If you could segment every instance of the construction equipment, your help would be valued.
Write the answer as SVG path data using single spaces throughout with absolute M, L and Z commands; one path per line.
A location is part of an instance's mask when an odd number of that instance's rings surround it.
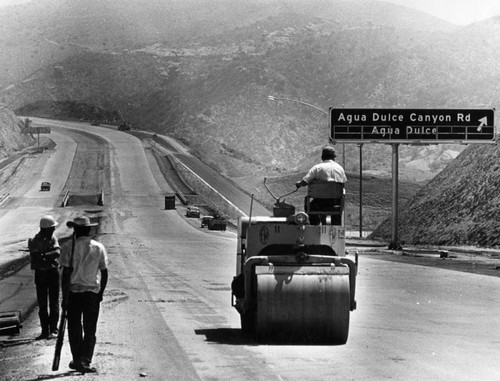
M 276 201 L 272 217 L 252 216 L 240 218 L 238 225 L 238 239 L 236 273 L 232 283 L 232 304 L 240 314 L 242 330 L 255 335 L 258 341 L 269 340 L 345 344 L 348 338 L 350 311 L 356 310 L 355 291 L 358 259 L 356 254 L 355 262 L 346 258 L 345 243 L 343 183 L 328 183 L 316 186 L 312 183 L 305 204 L 305 212 L 295 213 L 295 207 L 277 198 L 266 187 Z M 312 210 L 309 198 L 331 200 L 327 210 Z M 320 225 L 310 225 L 311 216 L 319 216 L 322 221 Z

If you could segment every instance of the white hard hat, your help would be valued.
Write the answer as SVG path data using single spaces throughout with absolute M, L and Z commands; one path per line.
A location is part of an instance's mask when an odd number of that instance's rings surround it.
M 52 216 L 49 215 L 43 216 L 40 221 L 40 228 L 49 228 L 54 227 L 58 225 L 57 221 Z

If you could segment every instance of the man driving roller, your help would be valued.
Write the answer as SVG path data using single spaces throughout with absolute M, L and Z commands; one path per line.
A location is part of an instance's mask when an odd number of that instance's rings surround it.
M 294 185 L 298 188 L 315 183 L 331 182 L 346 183 L 347 179 L 344 170 L 341 165 L 335 162 L 336 154 L 334 148 L 330 146 L 323 147 L 321 158 L 322 162 L 313 166 L 303 178 Z M 331 199 L 314 199 L 310 205 L 310 211 L 319 211 L 326 210 L 330 207 L 332 202 Z M 325 218 L 321 219 L 320 216 L 314 215 L 310 215 L 310 223 L 313 225 L 317 225 L 321 222 L 325 223 Z M 332 215 L 332 224 L 341 224 L 337 217 L 335 222 Z

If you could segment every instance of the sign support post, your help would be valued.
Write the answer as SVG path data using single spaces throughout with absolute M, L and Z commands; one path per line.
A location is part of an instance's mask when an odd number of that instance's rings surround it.
M 44 134 L 51 133 L 51 129 L 50 127 L 40 126 L 30 126 L 28 129 L 29 133 L 34 134 L 36 133 L 37 135 L 37 150 L 40 151 L 40 134 Z
M 398 180 L 399 168 L 399 144 L 393 144 L 392 147 L 392 207 L 391 211 L 392 219 L 392 228 L 391 241 L 389 245 L 389 249 L 396 250 L 401 250 L 402 248 L 399 242 L 398 233 L 398 200 L 399 184 Z
M 363 206 L 362 208 L 363 202 L 363 195 L 362 191 L 363 187 L 362 185 L 363 161 L 362 163 L 363 157 L 362 151 L 363 145 L 363 143 L 359 143 L 359 177 L 360 175 L 359 185 L 360 189 L 359 190 L 359 199 L 360 197 L 359 204 L 359 232 L 360 238 L 363 238 Z

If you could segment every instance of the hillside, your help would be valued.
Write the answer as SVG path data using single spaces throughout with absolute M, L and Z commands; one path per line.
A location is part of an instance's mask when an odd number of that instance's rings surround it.
M 442 40 L 452 40 L 456 29 L 444 22 L 421 13 L 382 2 L 358 1 L 262 1 L 244 2 L 245 6 L 222 0 L 211 3 L 211 17 L 217 15 L 217 27 L 213 26 L 214 20 L 198 7 L 194 8 L 183 2 L 170 2 L 173 8 L 168 10 L 158 2 L 146 2 L 134 15 L 131 0 L 120 4 L 119 13 L 111 2 L 86 3 L 59 1 L 54 0 L 47 16 L 35 28 L 43 38 L 57 43 L 62 51 L 78 46 L 83 50 L 33 72 L 22 81 L 10 84 L 1 94 L 2 100 L 15 109 L 36 111 L 30 104 L 49 100 L 87 103 L 123 115 L 137 126 L 174 135 L 182 139 L 206 160 L 230 177 L 261 170 L 279 173 L 297 166 L 327 141 L 329 133 L 324 115 L 301 105 L 280 102 L 271 104 L 266 95 L 275 94 L 308 101 L 325 109 L 337 105 L 363 107 L 441 107 L 458 106 L 442 98 L 442 93 L 456 84 L 456 77 L 465 75 L 454 70 L 452 63 L 442 52 Z M 402 149 L 402 176 L 428 180 L 464 147 L 440 147 L 434 148 L 431 156 L 419 155 L 420 148 Z M 364 145 L 364 168 L 388 173 L 390 166 L 390 148 Z M 359 168 L 357 146 L 346 146 L 347 169 L 353 171 Z M 191 23 L 172 20 L 192 8 Z M 93 20 L 86 33 L 78 33 L 86 21 Z M 443 64 L 428 46 L 438 46 Z M 198 29 L 187 34 L 192 23 L 197 23 Z M 158 22 L 164 16 L 173 23 Z M 49 21 L 59 20 L 48 29 Z M 97 10 L 102 17 L 94 18 Z
M 463 151 L 449 166 L 422 188 L 410 202 L 400 211 L 399 224 L 399 236 L 402 242 L 414 244 L 459 245 L 500 246 L 500 222 L 498 218 L 500 211 L 500 197 L 498 191 L 500 184 L 500 147 L 494 146 L 472 146 Z M 390 239 L 391 229 L 391 221 L 386 221 L 371 235 L 376 239 Z
M 426 30 L 444 29 L 436 19 L 423 15 L 414 20 L 414 13 L 402 7 L 397 7 L 382 3 L 373 6 L 370 1 L 356 1 L 357 5 L 352 7 L 352 1 L 315 0 L 311 1 L 289 0 L 212 0 L 208 1 L 192 0 L 122 0 L 118 2 L 110 0 L 32 0 L 29 4 L 0 8 L 0 45 L 3 53 L 0 59 L 0 89 L 19 81 L 39 68 L 40 64 L 51 65 L 75 54 L 89 51 L 120 52 L 124 49 L 134 49 L 159 42 L 166 43 L 175 48 L 181 48 L 207 37 L 230 31 L 232 36 L 234 29 L 252 25 L 256 22 L 285 14 L 296 15 L 328 16 L 340 24 L 358 25 L 358 18 L 377 24 L 391 19 L 391 25 L 407 28 Z
M 19 118 L 15 115 L 13 111 L 9 109 L 4 105 L 0 104 L 0 161 L 12 155 L 16 152 L 34 144 L 34 140 L 31 135 L 21 133 L 23 127 Z

